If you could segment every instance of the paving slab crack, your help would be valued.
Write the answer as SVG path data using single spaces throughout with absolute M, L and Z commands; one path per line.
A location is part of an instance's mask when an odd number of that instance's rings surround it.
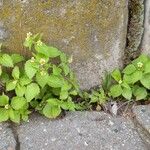
M 20 150 L 20 143 L 18 134 L 17 129 L 17 125 L 11 122 L 10 123 L 9 128 L 10 128 L 13 134 L 14 138 L 16 142 L 15 150 Z
M 135 129 L 139 135 L 143 142 L 147 148 L 149 150 L 150 146 L 150 133 L 140 124 L 136 118 L 137 117 L 135 117 L 131 118 L 131 119 L 135 127 Z

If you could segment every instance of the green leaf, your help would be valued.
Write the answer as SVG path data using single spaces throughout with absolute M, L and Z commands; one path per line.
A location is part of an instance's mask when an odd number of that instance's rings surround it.
M 146 71 L 143 73 L 150 73 L 150 61 L 148 61 L 145 65 L 144 71 Z
M 34 41 L 32 37 L 28 37 L 30 38 L 26 38 L 25 42 L 23 44 L 24 46 L 29 48 L 30 51 L 32 47 Z
M 30 60 L 26 62 L 25 65 L 25 70 L 26 74 L 29 78 L 29 79 L 33 78 L 37 71 L 37 69 L 33 67 L 32 62 Z
M 113 97 L 115 97 L 113 98 L 120 96 L 122 94 L 122 90 L 121 85 L 114 85 L 110 88 L 110 92 L 112 96 Z
M 63 65 L 61 65 L 65 75 L 66 76 L 69 74 L 70 70 L 69 66 L 67 64 L 63 63 L 61 64 Z
M 136 98 L 136 100 L 142 100 L 146 98 L 147 94 L 147 92 L 145 88 L 144 87 L 134 86 L 133 90 L 133 94 Z
M 11 57 L 12 56 L 10 56 L 7 54 L 3 54 L 1 58 L 0 59 L 0 64 L 6 67 L 13 67 L 13 61 Z
M 46 117 L 51 118 L 55 118 L 60 115 L 61 111 L 61 110 L 60 106 L 56 106 L 54 105 L 52 106 L 51 104 L 47 103 L 43 109 L 43 113 Z
M 148 61 L 148 56 L 144 54 L 141 55 L 136 59 L 132 61 L 133 64 L 137 66 L 137 63 L 140 62 L 144 64 Z
M 16 88 L 15 87 L 15 92 L 17 96 L 21 97 L 24 96 L 26 89 L 26 87 L 24 86 L 22 86 L 18 84 Z
M 14 79 L 19 79 L 20 71 L 19 72 L 19 67 L 17 66 L 16 65 L 12 72 L 12 75 Z
M 49 77 L 47 73 L 44 75 L 39 74 L 41 73 L 37 73 L 36 76 L 36 80 L 37 82 L 42 88 L 48 83 Z
M 11 101 L 11 105 L 13 109 L 17 110 L 22 109 L 27 102 L 25 98 L 24 97 L 20 97 L 16 96 L 17 97 L 13 97 Z
M 24 61 L 24 57 L 18 54 L 12 54 L 11 57 L 13 61 L 14 64 Z
M 2 74 L 2 67 L 0 65 L 0 77 Z
M 46 101 L 52 106 L 56 106 L 60 105 L 60 101 L 58 99 L 54 98 L 50 98 Z
M 32 80 L 27 77 L 28 76 L 24 76 L 19 79 L 19 83 L 23 86 L 28 84 L 31 83 Z
M 9 102 L 9 97 L 5 95 L 1 95 L 0 98 L 0 106 L 4 106 L 8 104 Z
M 9 109 L 9 116 L 10 120 L 16 123 L 20 123 L 20 115 L 19 111 L 13 110 L 14 109 Z
M 150 89 L 150 73 L 147 73 L 146 75 L 145 73 L 140 81 L 144 87 L 147 87 L 145 88 Z
M 132 96 L 132 92 L 131 88 L 123 88 L 122 96 L 128 100 L 131 100 Z
M 31 83 L 31 84 L 27 86 L 25 93 L 25 96 L 27 100 L 27 102 L 29 102 L 33 99 L 40 93 L 40 89 L 38 85 L 39 84 L 33 83 Z
M 5 83 L 9 81 L 10 79 L 9 80 L 9 75 L 5 72 L 3 72 L 1 76 L 1 82 Z
M 123 80 L 129 84 L 133 84 L 140 80 L 142 77 L 142 73 L 143 75 L 142 71 L 136 71 L 130 75 L 125 75 L 127 74 L 124 75 Z
M 65 63 L 69 62 L 68 61 L 66 54 L 62 53 L 61 52 L 60 57 L 61 62 Z
M 123 73 L 127 74 L 128 75 L 134 73 L 136 71 L 136 67 L 132 64 L 130 64 L 126 67 L 125 68 L 123 71 Z
M 121 74 L 119 69 L 115 69 L 111 74 L 114 79 L 118 82 L 121 80 Z
M 69 95 L 68 91 L 61 91 L 60 95 L 60 99 L 63 100 L 67 99 Z
M 74 111 L 76 107 L 74 102 L 70 100 L 69 100 L 65 102 L 62 102 L 61 107 L 61 108 L 65 110 Z
M 50 87 L 59 88 L 57 87 L 62 87 L 63 85 L 63 81 L 61 77 L 53 75 L 50 75 L 48 80 L 48 84 Z
M 48 57 L 52 58 L 56 57 L 60 55 L 60 52 L 57 48 L 48 46 L 43 43 L 35 45 L 35 48 L 37 52 L 43 54 Z
M 0 122 L 3 122 L 8 120 L 9 118 L 9 114 L 8 110 L 7 110 L 4 108 L 0 108 Z
M 6 83 L 6 91 L 9 91 L 14 90 L 17 84 L 17 80 L 13 80 L 12 82 L 12 80 Z
M 53 65 L 53 74 L 56 75 L 56 76 L 61 74 L 62 70 L 58 67 L 55 66 L 57 65 Z

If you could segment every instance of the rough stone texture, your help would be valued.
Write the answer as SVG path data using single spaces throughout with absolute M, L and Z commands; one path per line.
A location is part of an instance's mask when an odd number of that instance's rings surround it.
M 0 150 L 9 150 L 7 149 L 15 150 L 16 142 L 14 138 L 14 136 L 11 129 L 9 128 L 9 124 L 5 123 L 2 124 L 1 122 L 0 127 Z
M 18 127 L 18 131 L 20 144 L 20 150 L 37 150 L 37 148 L 40 150 L 78 150 L 76 149 L 83 150 L 140 150 L 148 150 L 145 146 L 137 133 L 134 128 L 133 123 L 129 120 L 122 117 L 114 118 L 109 115 L 102 112 L 75 112 L 67 114 L 63 119 L 51 121 L 44 118 L 40 116 L 32 116 L 32 117 L 29 123 L 25 123 Z
M 35 33 L 42 32 L 44 36 L 45 41 L 58 48 L 66 52 L 70 55 L 73 55 L 74 61 L 72 67 L 75 71 L 80 82 L 81 88 L 88 89 L 94 86 L 99 85 L 102 74 L 106 70 L 108 71 L 114 69 L 115 67 L 122 66 L 122 58 L 124 51 L 126 40 L 126 35 L 128 15 L 128 0 L 109 0 L 105 1 L 99 0 L 68 0 L 70 1 L 63 0 L 59 0 L 55 1 L 51 0 L 6 0 L 0 2 L 0 41 L 4 42 L 4 43 L 9 51 L 16 51 L 20 53 L 24 53 L 24 55 L 28 55 L 28 52 L 23 48 L 22 43 L 28 31 Z
M 142 42 L 142 47 L 141 45 L 142 49 L 142 53 L 143 52 L 147 54 L 150 54 L 150 1 L 149 0 L 145 0 L 145 14 L 144 29 L 144 36 Z
M 136 118 L 140 125 L 144 128 L 150 133 L 150 105 L 147 105 L 143 106 L 137 106 L 133 108 L 133 111 L 136 116 Z

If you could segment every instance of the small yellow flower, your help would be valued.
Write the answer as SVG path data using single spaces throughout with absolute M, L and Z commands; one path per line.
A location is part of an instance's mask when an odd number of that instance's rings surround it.
M 41 40 L 39 40 L 35 43 L 37 43 L 37 46 L 42 46 L 42 44 L 43 44 Z
M 43 65 L 46 63 L 46 60 L 42 58 L 40 60 L 40 64 Z
M 71 56 L 68 60 L 69 63 L 72 63 L 73 61 L 73 55 L 71 55 Z
M 32 35 L 31 31 L 30 33 L 29 31 L 27 34 L 27 37 L 31 37 Z
M 143 63 L 142 62 L 138 62 L 137 64 L 138 68 L 142 68 L 143 67 Z
M 122 80 L 119 80 L 119 84 L 123 83 L 122 82 Z
M 34 61 L 35 63 L 35 58 L 33 56 L 30 61 L 33 63 Z
M 29 31 L 27 34 L 26 40 L 30 40 L 29 39 L 32 35 L 31 31 L 30 33 Z
M 40 72 L 41 76 L 45 76 L 46 74 L 46 72 L 44 71 L 42 71 Z
M 9 105 L 7 105 L 9 104 L 5 105 L 5 109 L 9 109 Z
M 15 80 L 14 79 L 13 84 L 16 84 L 17 82 L 17 80 Z

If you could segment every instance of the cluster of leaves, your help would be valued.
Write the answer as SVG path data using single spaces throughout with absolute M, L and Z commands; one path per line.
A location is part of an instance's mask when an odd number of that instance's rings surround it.
M 27 121 L 28 119 L 28 115 L 34 110 L 39 112 L 49 118 L 55 118 L 60 115 L 62 110 L 67 110 L 74 111 L 78 106 L 73 102 L 73 98 L 78 94 L 79 90 L 77 83 L 73 74 L 69 67 L 69 63 L 71 63 L 72 59 L 67 57 L 64 53 L 60 51 L 56 48 L 48 46 L 41 41 L 41 37 L 39 34 L 35 35 L 28 33 L 24 45 L 26 47 L 32 52 L 33 57 L 27 60 L 22 56 L 18 54 L 12 54 L 12 55 L 0 52 L 0 82 L 1 86 L 0 107 L 0 122 L 10 120 L 14 122 L 18 123 L 22 120 Z
M 111 74 L 107 74 L 107 75 L 103 83 L 103 84 L 102 88 L 98 91 L 93 91 L 91 95 L 89 96 L 90 100 L 90 103 L 104 104 L 110 97 L 117 98 L 125 99 L 129 101 L 134 100 L 138 101 L 139 100 L 144 100 L 148 99 L 150 91 L 150 57 L 146 55 L 142 54 L 142 55 L 137 58 L 138 59 L 133 60 L 131 64 L 127 65 L 121 72 L 119 69 L 115 69 Z

